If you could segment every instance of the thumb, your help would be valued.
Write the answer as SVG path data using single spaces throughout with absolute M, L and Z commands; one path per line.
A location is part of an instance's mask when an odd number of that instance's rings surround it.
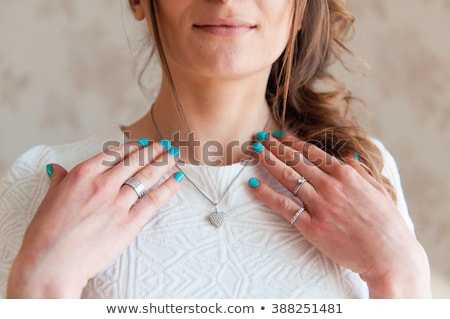
M 65 177 L 68 173 L 63 167 L 57 164 L 47 164 L 46 169 L 47 173 L 50 179 L 50 184 L 49 191 L 50 191 L 57 187 L 60 183 Z

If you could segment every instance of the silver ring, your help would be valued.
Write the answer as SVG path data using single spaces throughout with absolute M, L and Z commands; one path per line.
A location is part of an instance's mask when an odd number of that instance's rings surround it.
M 307 179 L 305 177 L 301 176 L 300 177 L 298 180 L 296 187 L 294 188 L 293 195 L 296 196 L 303 185 L 303 184 L 307 182 Z
M 147 192 L 144 185 L 138 180 L 137 179 L 132 177 L 133 178 L 128 179 L 124 184 L 130 186 L 136 193 L 139 199 L 143 198 L 146 194 Z
M 305 210 L 305 208 L 303 207 L 299 209 L 291 219 L 290 224 L 293 225 L 299 217 Z

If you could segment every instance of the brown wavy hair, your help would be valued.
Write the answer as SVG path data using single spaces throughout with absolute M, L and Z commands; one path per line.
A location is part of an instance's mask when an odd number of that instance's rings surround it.
M 396 194 L 389 180 L 382 175 L 383 157 L 377 146 L 371 141 L 366 132 L 358 123 L 352 109 L 355 99 L 352 94 L 339 79 L 334 76 L 330 70 L 331 65 L 337 62 L 344 64 L 343 58 L 345 54 L 356 59 L 356 57 L 345 45 L 353 28 L 355 19 L 351 12 L 347 9 L 345 0 L 295 0 L 289 39 L 283 54 L 273 64 L 266 90 L 266 97 L 274 117 L 283 129 L 293 132 L 298 138 L 313 143 L 332 155 L 344 161 L 346 156 L 358 154 L 360 163 L 373 178 L 384 186 L 394 200 L 396 200 Z M 161 42 L 157 20 L 156 0 L 148 0 L 155 47 L 158 52 L 163 70 L 166 74 L 174 96 L 180 115 L 185 118 L 180 100 L 177 94 Z M 336 141 L 347 141 L 336 148 Z M 130 0 L 131 5 L 140 0 Z
M 285 126 L 301 139 L 312 142 L 334 156 L 342 160 L 347 156 L 357 154 L 362 165 L 375 180 L 383 185 L 395 201 L 396 194 L 389 180 L 382 175 L 383 164 L 383 158 L 379 149 L 369 138 L 366 131 L 359 125 L 352 110 L 352 105 L 355 100 L 351 92 L 330 72 L 331 65 L 337 62 L 344 64 L 343 55 L 346 54 L 356 59 L 356 56 L 345 46 L 354 25 L 355 19 L 351 12 L 347 9 L 345 0 L 295 0 L 290 36 L 285 51 L 273 65 L 267 89 L 267 98 L 271 103 L 274 116 Z M 335 149 L 332 144 L 338 141 L 348 141 L 339 149 Z M 301 28 L 298 32 L 295 26 L 301 22 Z

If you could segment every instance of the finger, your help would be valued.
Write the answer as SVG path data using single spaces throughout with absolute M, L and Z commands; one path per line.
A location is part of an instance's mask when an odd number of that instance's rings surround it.
M 158 187 L 152 190 L 144 197 L 134 205 L 130 211 L 130 216 L 134 227 L 142 228 L 156 213 L 170 198 L 176 194 L 181 187 L 185 177 L 182 172 L 177 172 L 174 174 Z
M 147 190 L 154 186 L 163 176 L 175 166 L 177 161 L 179 152 L 177 148 L 171 148 L 169 152 L 166 152 L 159 154 L 158 158 L 157 158 L 149 164 L 137 172 L 133 177 L 135 179 L 142 183 L 146 191 Z M 133 188 L 128 185 L 123 185 L 120 190 L 119 196 L 132 205 L 136 200 L 137 193 Z
M 265 148 L 273 154 L 282 162 L 293 169 L 302 176 L 306 177 L 313 185 L 320 183 L 320 180 L 326 177 L 326 173 L 319 169 L 300 152 L 294 149 L 274 138 L 266 134 L 267 138 L 261 141 Z M 295 142 L 293 140 L 291 144 Z
M 89 167 L 88 171 L 92 171 L 93 173 L 98 174 L 106 172 L 115 167 L 127 158 L 132 154 L 137 152 L 141 149 L 149 145 L 150 141 L 145 138 L 141 138 L 135 141 L 132 141 L 121 144 L 117 141 L 109 141 L 104 143 L 103 147 L 104 151 L 94 156 L 82 164 Z
M 299 140 L 298 138 L 290 134 L 287 134 L 279 139 L 283 144 L 285 144 L 293 149 L 298 151 L 302 153 L 308 160 L 323 171 L 329 174 L 333 173 L 335 165 L 343 165 L 338 159 L 324 151 L 315 145 L 311 143 Z
M 386 189 L 371 176 L 366 169 L 362 166 L 360 162 L 351 157 L 345 157 L 346 161 L 348 165 L 349 165 L 353 168 L 367 181 L 375 188 L 379 191 L 383 193 L 387 193 Z
M 302 207 L 291 199 L 275 191 L 267 185 L 258 181 L 258 180 L 253 178 L 248 182 L 255 196 L 271 209 L 286 220 L 286 221 L 291 222 L 291 220 L 296 213 Z M 308 211 L 304 210 L 299 217 L 298 217 L 293 225 L 301 232 L 305 231 L 311 222 L 311 216 Z
M 42 200 L 42 204 L 44 202 L 52 199 L 52 197 L 58 196 L 58 193 L 56 192 L 55 191 L 67 175 L 68 173 L 64 168 L 57 164 L 49 163 L 51 164 L 47 164 L 46 169 L 47 174 L 50 180 L 50 184 L 48 189 L 47 192 Z M 44 210 L 38 210 L 35 215 L 36 216 L 40 216 L 44 215 L 48 212 Z
M 264 148 L 262 149 L 255 146 L 253 149 L 260 164 L 262 166 L 271 174 L 287 189 L 292 193 L 296 187 L 298 183 L 300 176 L 297 172 L 288 166 L 279 159 L 272 153 Z M 309 182 L 305 182 L 297 193 L 296 196 L 306 203 L 310 203 L 313 198 L 317 195 L 317 193 L 313 185 Z M 312 176 L 312 173 L 308 176 L 303 176 L 308 180 L 316 180 L 317 178 Z M 322 173 L 319 169 L 316 173 Z
M 64 168 L 57 164 L 48 164 L 46 168 L 47 173 L 50 179 L 50 185 L 48 191 L 49 192 L 56 188 L 65 177 L 68 173 Z
M 171 147 L 170 142 L 165 140 L 158 143 L 154 142 L 148 144 L 144 147 L 140 148 L 136 151 L 132 152 L 114 167 L 109 171 L 105 172 L 106 178 L 109 180 L 117 180 L 122 183 L 130 177 L 134 175 L 153 161 L 157 159 L 163 162 L 165 159 L 167 164 L 168 155 L 163 159 L 160 158 L 162 154 L 168 151 Z

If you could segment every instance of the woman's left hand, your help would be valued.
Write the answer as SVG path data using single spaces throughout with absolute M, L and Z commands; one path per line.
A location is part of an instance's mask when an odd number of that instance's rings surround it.
M 298 189 L 296 196 L 304 203 L 304 210 L 293 224 L 311 244 L 336 263 L 357 273 L 368 283 L 371 297 L 376 298 L 430 297 L 429 267 L 427 257 L 423 249 L 405 222 L 394 202 L 384 187 L 375 181 L 361 166 L 358 161 L 350 157 L 345 164 L 313 145 L 299 140 L 289 134 L 279 140 L 271 137 L 262 142 L 264 149 L 259 149 L 258 156 L 261 164 L 283 185 L 293 193 Z M 302 207 L 293 199 L 278 193 L 264 183 L 254 189 L 255 195 L 268 206 L 288 221 L 292 221 L 293 217 Z M 297 188 L 303 176 L 307 181 Z

